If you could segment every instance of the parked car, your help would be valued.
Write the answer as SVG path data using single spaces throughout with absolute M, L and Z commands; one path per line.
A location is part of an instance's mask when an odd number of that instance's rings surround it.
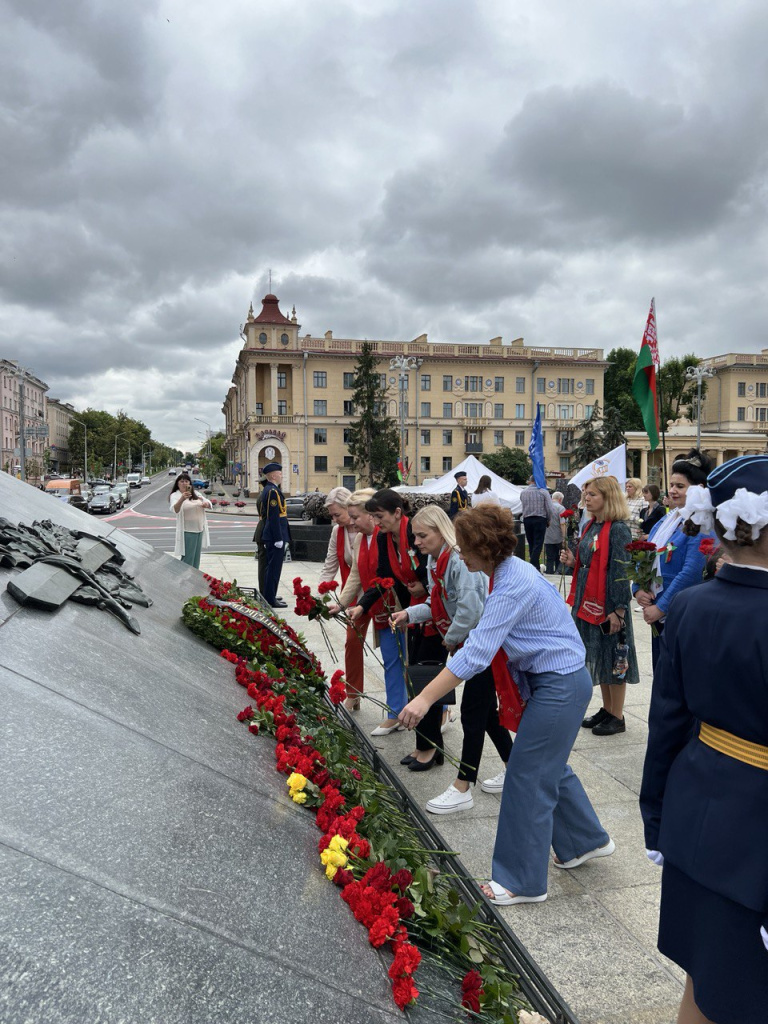
M 303 515 L 305 498 L 305 495 L 292 495 L 285 498 L 287 515 L 289 519 L 301 519 Z
M 192 485 L 195 489 L 200 490 L 205 490 L 209 488 L 210 482 L 206 480 L 201 477 L 196 477 L 192 479 Z
M 88 511 L 90 492 L 86 485 L 81 480 L 63 479 L 56 478 L 48 481 L 45 488 L 46 493 L 50 494 L 58 499 L 83 511 Z
M 102 491 L 93 495 L 90 502 L 88 510 L 93 514 L 113 514 L 116 510 L 116 503 L 115 496 L 108 489 L 106 492 Z
M 131 502 L 130 486 L 126 483 L 115 483 L 112 489 L 115 494 L 120 496 L 120 501 L 119 506 L 121 507 Z
M 100 486 L 104 486 L 109 487 L 108 483 L 105 479 L 99 478 L 89 480 L 89 486 L 94 489 Z

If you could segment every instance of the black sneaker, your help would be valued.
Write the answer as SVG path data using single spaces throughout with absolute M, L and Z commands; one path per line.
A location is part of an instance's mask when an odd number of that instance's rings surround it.
M 607 719 L 595 726 L 592 730 L 593 735 L 597 735 L 601 736 L 622 733 L 626 732 L 626 727 L 624 717 L 620 720 L 607 712 Z
M 604 722 L 608 718 L 612 717 L 603 706 L 596 713 L 586 718 L 582 722 L 582 727 L 591 729 L 596 726 Z

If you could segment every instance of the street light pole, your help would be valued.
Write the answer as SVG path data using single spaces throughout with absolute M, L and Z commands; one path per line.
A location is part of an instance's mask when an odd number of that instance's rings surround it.
M 412 356 L 394 356 L 390 361 L 390 370 L 399 370 L 399 408 L 400 430 L 400 457 L 404 473 L 406 464 L 405 447 L 405 391 L 407 384 L 409 371 L 421 365 L 422 361 Z
M 143 443 L 141 447 L 142 476 L 146 476 L 146 468 L 144 456 L 144 449 L 150 447 L 151 442 L 147 443 Z
M 712 378 L 717 371 L 704 366 L 690 366 L 686 368 L 685 376 L 688 381 L 696 381 L 697 385 L 697 449 L 701 449 L 701 402 L 702 380 Z
M 85 422 L 74 417 L 70 417 L 71 421 L 79 424 L 84 427 L 84 468 L 83 472 L 84 478 L 84 482 L 87 486 L 88 480 L 87 455 L 87 425 Z
M 114 446 L 113 471 L 113 483 L 116 482 L 117 476 L 117 442 L 118 438 L 129 436 L 125 433 L 119 433 L 115 435 Z

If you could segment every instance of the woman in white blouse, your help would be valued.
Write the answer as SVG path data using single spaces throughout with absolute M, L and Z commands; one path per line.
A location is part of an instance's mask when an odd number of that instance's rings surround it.
M 484 475 L 480 477 L 476 490 L 472 496 L 472 508 L 485 503 L 501 506 L 500 497 L 492 490 L 492 482 L 490 476 Z
M 212 503 L 206 498 L 195 491 L 190 476 L 186 473 L 182 473 L 176 478 L 170 494 L 170 511 L 176 515 L 176 530 L 174 554 L 187 564 L 199 569 L 202 546 L 208 548 L 210 544 L 206 515 L 206 510 L 212 507 Z

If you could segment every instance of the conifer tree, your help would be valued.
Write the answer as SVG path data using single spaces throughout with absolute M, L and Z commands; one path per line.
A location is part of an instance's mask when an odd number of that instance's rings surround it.
M 348 449 L 362 486 L 385 487 L 396 483 L 400 441 L 395 421 L 386 414 L 386 391 L 382 384 L 372 345 L 364 341 L 356 361 L 355 372 L 355 385 L 352 398 L 357 419 L 350 424 L 350 437 Z
M 605 453 L 604 440 L 600 427 L 601 417 L 599 403 L 595 402 L 590 416 L 578 424 L 576 429 L 580 432 L 575 440 L 571 454 L 571 464 L 573 469 L 580 469 Z

